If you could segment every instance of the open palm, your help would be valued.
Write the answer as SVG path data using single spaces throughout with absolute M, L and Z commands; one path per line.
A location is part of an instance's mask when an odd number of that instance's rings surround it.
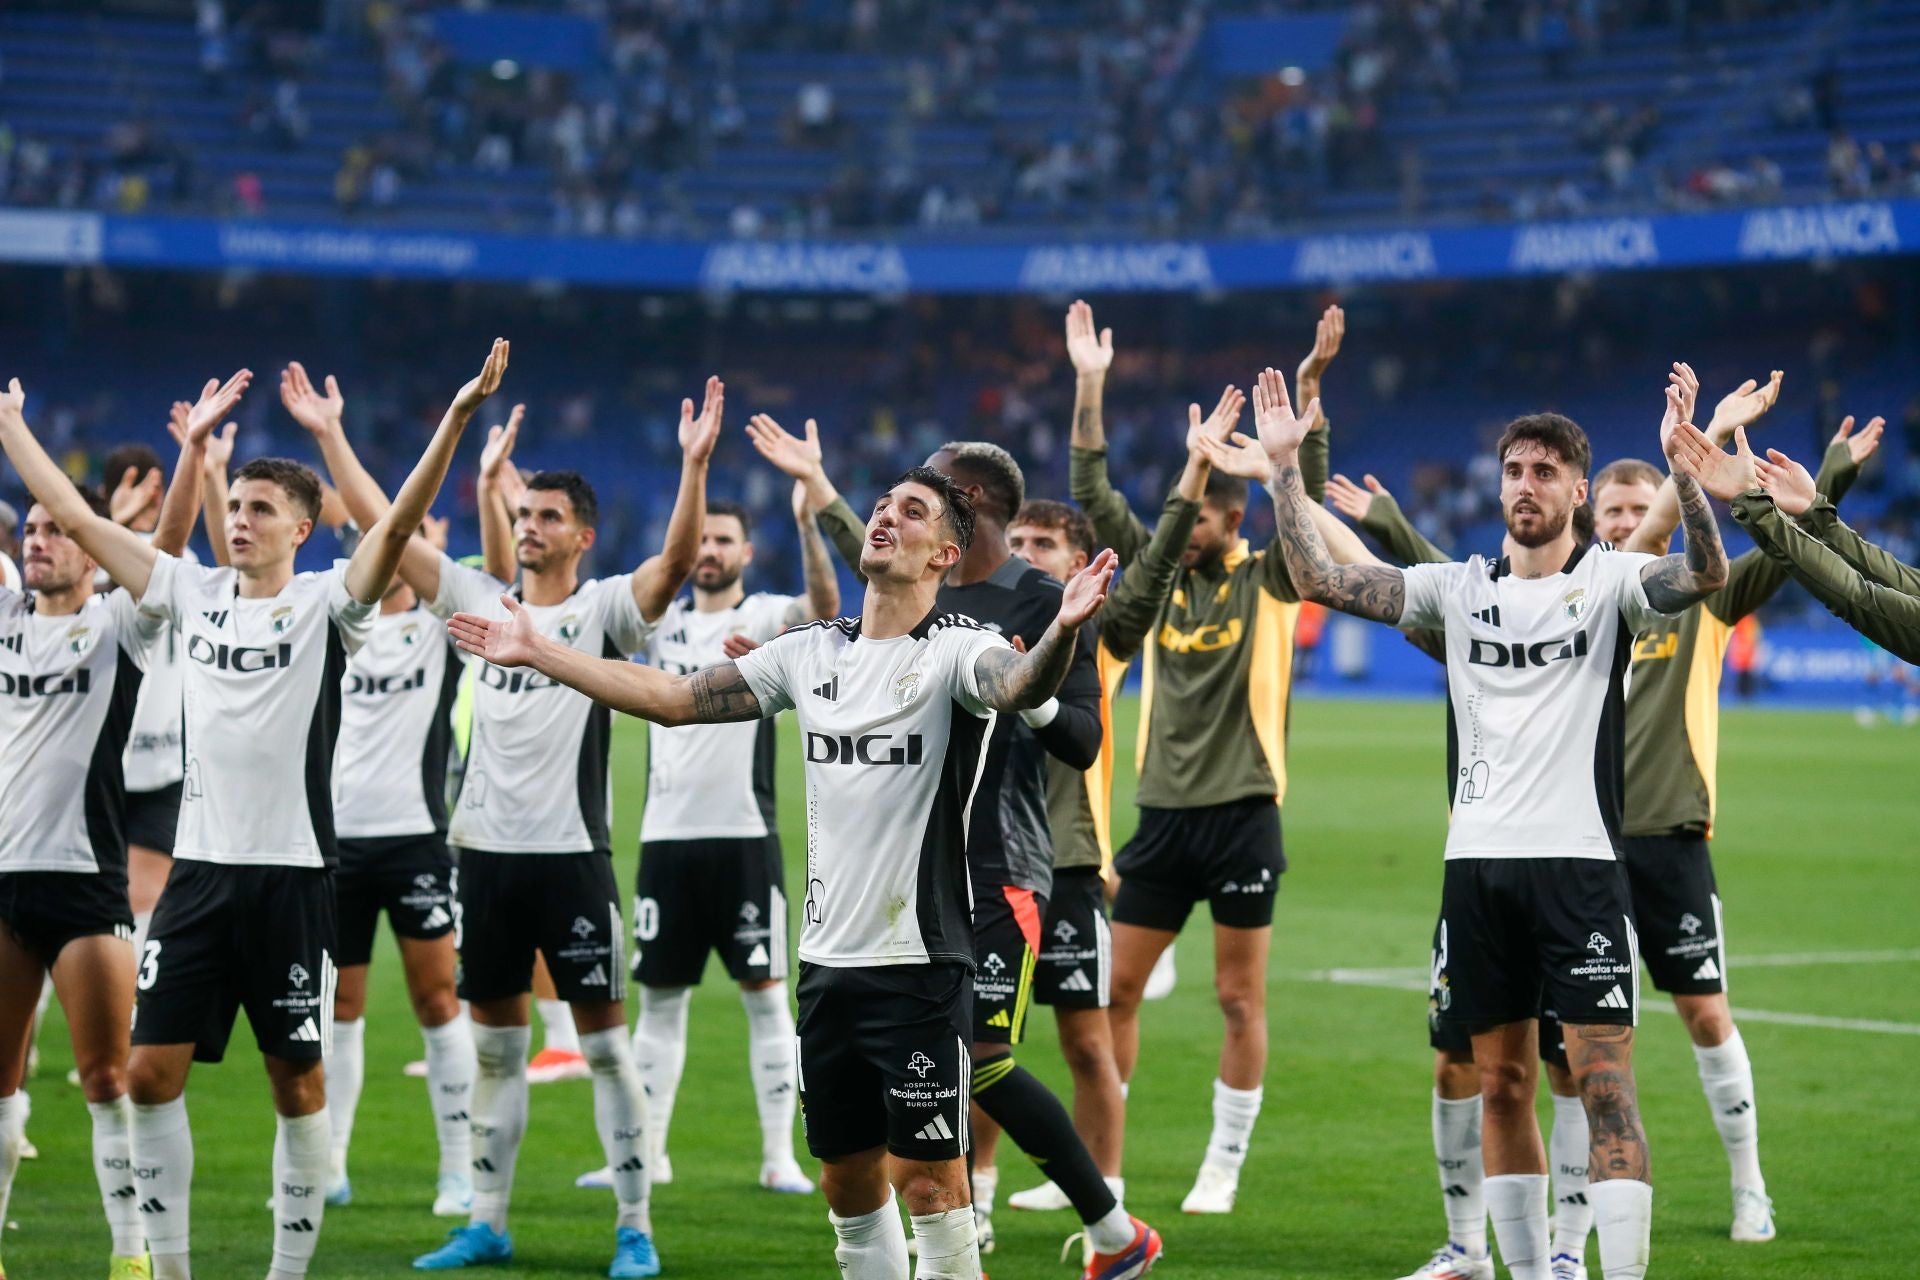
M 1102 550 L 1089 564 L 1071 577 L 1065 585 L 1058 616 L 1059 625 L 1069 628 L 1079 626 L 1097 613 L 1105 601 L 1118 562 L 1116 553 L 1110 548 Z
M 462 650 L 480 657 L 499 667 L 525 666 L 533 661 L 541 639 L 528 612 L 510 596 L 503 595 L 499 598 L 509 614 L 505 619 L 490 619 L 476 614 L 456 613 L 448 622 L 449 635 Z
M 710 376 L 706 384 L 703 403 L 696 417 L 692 399 L 683 400 L 678 436 L 678 441 L 685 455 L 694 460 L 703 462 L 710 457 L 719 435 L 724 408 L 724 383 L 716 376 Z

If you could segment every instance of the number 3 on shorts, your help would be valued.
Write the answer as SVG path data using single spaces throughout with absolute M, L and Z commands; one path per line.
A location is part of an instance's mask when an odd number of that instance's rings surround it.
M 156 940 L 148 940 L 145 944 L 137 985 L 140 990 L 150 990 L 157 980 L 158 960 L 162 944 Z

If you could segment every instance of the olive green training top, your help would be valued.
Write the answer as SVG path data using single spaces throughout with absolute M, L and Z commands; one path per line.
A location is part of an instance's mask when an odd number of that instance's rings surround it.
M 1635 638 L 1626 702 L 1626 837 L 1682 834 L 1710 835 L 1717 804 L 1717 753 L 1720 681 L 1734 626 L 1769 600 L 1790 574 L 1761 550 L 1751 550 L 1731 560 L 1727 585 L 1678 615 L 1662 616 Z M 1376 496 L 1360 526 L 1408 563 L 1444 561 L 1447 557 L 1418 533 L 1390 497 Z M 1822 493 L 1842 497 L 1858 474 L 1845 443 L 1830 446 L 1816 482 Z

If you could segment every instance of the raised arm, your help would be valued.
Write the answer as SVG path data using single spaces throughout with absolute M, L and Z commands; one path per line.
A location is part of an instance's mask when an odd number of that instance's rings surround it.
M 1187 436 L 1187 461 L 1173 491 L 1168 495 L 1146 548 L 1123 573 L 1103 610 L 1100 643 L 1113 657 L 1127 661 L 1144 646 L 1171 590 L 1198 518 L 1212 465 L 1210 443 L 1204 432 L 1194 430 L 1197 408 L 1191 408 Z
M 1907 662 L 1920 662 L 1920 599 L 1872 581 L 1849 565 L 1839 554 L 1788 519 L 1765 490 L 1749 489 L 1733 499 L 1733 515 L 1767 554 L 1778 559 L 1823 605 L 1861 634 Z
M 1667 421 L 1663 422 L 1663 450 L 1669 458 L 1675 492 L 1680 504 L 1684 546 L 1682 554 L 1661 556 L 1642 569 L 1641 581 L 1651 607 L 1662 614 L 1678 614 L 1726 585 L 1729 576 L 1728 560 L 1707 495 L 1687 464 L 1693 459 L 1693 437 L 1705 441 L 1682 414 L 1684 390 L 1670 385 L 1667 391 L 1670 407 Z M 1744 446 L 1744 428 L 1736 431 Z
M 806 503 L 829 540 L 859 581 L 865 583 L 858 566 L 865 539 L 865 524 L 840 495 L 825 472 L 817 422 L 807 418 L 804 438 L 794 437 L 769 415 L 756 413 L 750 420 L 746 431 L 757 452 L 805 491 Z
M 500 667 L 528 666 L 614 710 L 668 726 L 759 719 L 760 703 L 737 666 L 731 660 L 682 677 L 645 664 L 593 657 L 540 635 L 526 611 L 510 596 L 502 596 L 509 617 L 497 620 L 466 613 L 455 614 L 448 622 L 449 635 L 461 649 Z
M 1299 451 L 1317 410 L 1311 404 L 1302 417 L 1294 415 L 1283 376 L 1270 367 L 1262 372 L 1253 392 L 1256 429 L 1269 463 L 1268 490 L 1275 504 L 1277 527 L 1275 540 L 1284 556 L 1289 578 L 1301 597 L 1359 616 L 1397 625 L 1405 609 L 1405 581 L 1401 570 L 1385 565 L 1336 565 L 1317 526 L 1301 474 Z M 1245 448 L 1244 436 L 1233 441 Z
M 1730 442 L 1736 431 L 1753 424 L 1776 403 L 1783 379 L 1782 371 L 1774 370 L 1765 385 L 1748 378 L 1717 403 L 1705 434 L 1721 448 Z M 1623 549 L 1655 555 L 1668 554 L 1673 532 L 1680 523 L 1681 509 L 1675 485 L 1670 479 L 1662 483 L 1649 510 Z M 1692 422 L 1698 391 L 1698 379 L 1688 364 L 1676 362 L 1669 376 L 1670 383 L 1682 394 L 1679 407 L 1688 422 Z M 1663 436 L 1669 430 L 1673 406 L 1669 404 L 1669 418 L 1662 421 Z
M 1066 351 L 1075 373 L 1075 397 L 1070 437 L 1071 448 L 1103 450 L 1106 446 L 1103 419 L 1104 386 L 1114 358 L 1112 329 L 1097 330 L 1090 305 L 1077 299 L 1070 307 L 1065 320 Z
M 510 460 L 525 410 L 525 404 L 515 404 L 506 424 L 491 427 L 481 456 L 476 493 L 484 568 L 489 575 L 502 582 L 513 582 L 517 569 L 514 547 L 513 521 L 518 504 L 518 493 L 509 500 L 510 474 L 513 480 L 518 480 L 518 472 Z
M 783 620 L 787 626 L 837 616 L 840 608 L 839 582 L 810 500 L 808 488 L 802 481 L 795 481 L 792 502 L 803 566 L 805 594 L 790 605 Z
M 509 343 L 497 337 L 481 372 L 468 382 L 454 398 L 431 440 L 388 509 L 371 527 L 366 527 L 344 573 L 348 594 L 366 604 L 377 603 L 385 592 L 444 481 L 460 439 L 471 416 L 499 386 L 509 363 Z
M 214 425 L 240 397 L 216 380 L 208 380 L 196 405 L 174 402 L 168 426 L 181 451 L 171 483 L 167 489 L 151 541 L 155 549 L 177 556 L 184 551 L 201 508 L 210 456 L 217 454 L 222 478 L 220 509 L 208 512 L 208 539 L 217 554 L 216 562 L 224 564 L 225 466 L 231 455 L 237 424 L 228 421 L 223 432 L 214 432 Z
M 1779 450 L 1770 449 L 1766 458 L 1753 459 L 1757 483 L 1774 502 L 1780 512 L 1798 521 L 1800 527 L 1842 558 L 1853 569 L 1865 576 L 1868 580 L 1910 596 L 1920 596 L 1920 569 L 1906 564 L 1886 550 L 1861 537 L 1841 520 L 1833 503 L 1822 496 L 1815 481 L 1804 468 Z
M 700 415 L 696 416 L 692 399 L 683 400 L 678 438 L 683 454 L 681 480 L 661 551 L 641 564 L 630 576 L 631 589 L 643 619 L 650 623 L 660 618 L 689 576 L 698 557 L 700 538 L 706 510 L 706 483 L 709 460 L 719 435 L 724 407 L 724 385 L 717 376 L 709 376 Z
M 1057 692 L 1075 656 L 1077 629 L 1098 612 L 1104 601 L 1118 561 L 1114 551 L 1105 548 L 1065 585 L 1058 615 L 1037 643 L 1024 654 L 1002 647 L 983 652 L 976 660 L 974 672 L 982 701 L 1000 712 L 1016 712 L 1038 708 Z

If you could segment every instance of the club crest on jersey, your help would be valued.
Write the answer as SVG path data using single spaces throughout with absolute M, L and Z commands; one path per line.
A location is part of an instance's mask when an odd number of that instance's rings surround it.
M 400 634 L 401 643 L 405 646 L 414 646 L 419 642 L 420 625 L 416 623 L 409 623 L 401 628 Z
M 1587 591 L 1583 588 L 1576 588 L 1568 593 L 1563 599 L 1562 606 L 1564 616 L 1571 621 L 1579 621 L 1588 610 Z
M 561 619 L 558 629 L 558 636 L 564 642 L 571 644 L 578 638 L 581 629 L 578 616 L 574 614 L 568 614 Z
M 936 1066 L 935 1062 L 922 1052 L 917 1051 L 908 1060 L 907 1067 L 915 1072 L 922 1080 Z
M 1586 945 L 1587 949 L 1602 957 L 1613 944 L 1610 939 L 1596 931 L 1591 933 Z
M 894 684 L 893 693 L 896 709 L 904 709 L 915 701 L 919 693 L 920 677 L 917 672 L 909 672 L 898 679 Z
M 93 645 L 93 636 L 90 628 L 81 624 L 76 624 L 67 631 L 67 646 L 71 654 L 78 656 L 85 654 Z
M 283 634 L 293 626 L 295 619 L 295 610 L 290 606 L 282 606 L 273 611 L 270 615 L 270 628 L 274 635 Z

